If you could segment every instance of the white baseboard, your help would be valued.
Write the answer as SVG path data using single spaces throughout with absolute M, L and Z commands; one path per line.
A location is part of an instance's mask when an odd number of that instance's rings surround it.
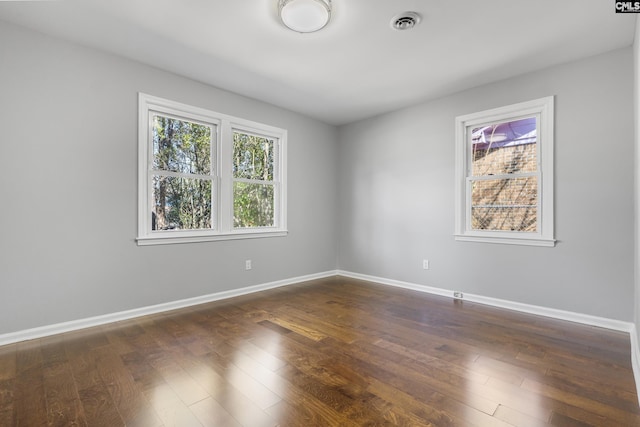
M 494 298 L 471 294 L 465 292 L 463 300 L 506 309 L 583 324 L 598 327 L 630 333 L 634 326 L 632 322 L 627 322 L 584 314 L 538 306 Z M 337 274 L 343 276 L 418 291 L 453 298 L 454 291 L 390 279 L 339 270 Z
M 631 350 L 631 358 L 633 371 L 636 385 L 638 399 L 640 404 L 640 345 L 638 341 L 638 334 L 635 324 L 630 332 Z
M 337 275 L 336 270 L 302 276 L 226 291 L 160 304 L 98 316 L 34 328 L 0 335 L 0 345 L 4 345 L 87 328 L 148 315 L 179 309 L 248 294 L 313 280 Z
M 338 275 L 447 297 L 453 298 L 453 291 L 449 290 L 341 270 L 335 270 L 302 276 L 226 291 L 124 311 L 29 329 L 0 335 L 0 345 L 4 345 L 106 324 L 110 323 L 202 304 L 312 280 L 334 276 Z M 636 378 L 640 378 L 640 349 L 635 331 L 635 327 L 633 323 L 521 303 L 505 300 L 464 293 L 464 300 L 497 307 L 599 327 L 630 333 L 632 348 L 632 360 Z

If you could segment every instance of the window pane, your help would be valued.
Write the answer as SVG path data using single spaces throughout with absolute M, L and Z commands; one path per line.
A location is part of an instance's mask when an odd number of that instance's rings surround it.
M 471 223 L 472 229 L 481 230 L 520 231 L 533 232 L 537 231 L 537 200 L 538 194 L 537 177 L 491 180 L 481 180 L 472 182 L 472 214 Z
M 536 117 L 523 119 L 478 127 L 472 130 L 472 175 L 475 176 L 508 174 L 522 172 L 537 172 L 537 155 L 536 151 L 537 141 Z
M 207 175 L 211 173 L 211 149 L 212 127 L 186 121 L 155 115 L 153 130 L 153 166 L 155 170 L 169 171 L 188 174 L 200 174 Z
M 261 227 L 270 227 L 275 225 L 274 220 L 274 186 L 269 184 L 258 184 L 242 182 L 234 182 L 234 228 Z
M 185 230 L 212 229 L 211 216 L 212 203 L 211 198 L 212 181 L 204 179 L 192 179 L 154 175 L 153 180 L 153 189 L 152 230 Z
M 263 137 L 237 132 L 233 132 L 233 177 L 246 179 L 268 181 L 273 181 L 274 159 L 274 140 Z

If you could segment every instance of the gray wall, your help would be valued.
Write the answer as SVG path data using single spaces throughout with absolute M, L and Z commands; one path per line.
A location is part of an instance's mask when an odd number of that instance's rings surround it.
M 339 131 L 339 210 L 341 218 L 339 229 L 339 269 L 375 276 L 625 321 L 633 321 L 634 293 L 634 162 L 632 73 L 633 59 L 632 48 L 628 48 L 465 91 L 448 97 L 342 127 Z M 556 95 L 555 116 L 555 172 L 556 176 L 555 219 L 557 244 L 555 248 L 543 248 L 454 241 L 454 118 L 459 115 L 538 98 L 550 95 Z M 422 258 L 430 259 L 431 270 L 422 270 Z
M 178 300 L 246 286 L 333 270 L 336 266 L 336 129 L 301 115 L 217 89 L 131 61 L 53 39 L 0 22 L 0 225 L 0 334 Z M 288 215 L 289 237 L 147 247 L 138 247 L 135 242 L 137 219 L 137 91 L 288 129 Z M 253 259 L 253 270 L 244 271 L 244 259 Z
M 635 136 L 635 189 L 634 193 L 635 211 L 635 255 L 634 259 L 635 263 L 635 316 L 634 320 L 636 329 L 637 338 L 636 342 L 640 344 L 640 15 L 636 19 L 636 30 L 633 47 L 634 59 L 634 114 Z M 640 392 L 640 384 L 637 384 L 638 389 Z M 640 357 L 640 354 L 636 354 L 635 357 Z M 639 350 L 632 348 L 632 351 Z

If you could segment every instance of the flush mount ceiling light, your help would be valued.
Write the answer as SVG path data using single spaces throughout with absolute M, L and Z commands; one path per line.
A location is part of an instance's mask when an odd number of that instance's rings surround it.
M 280 18 L 285 26 L 294 31 L 301 33 L 309 33 L 317 31 L 325 27 L 329 22 L 331 15 L 331 0 L 279 0 L 278 5 L 278 10 Z
M 394 17 L 391 21 L 391 28 L 398 30 L 408 30 L 413 28 L 420 23 L 421 19 L 421 15 L 415 12 L 404 12 Z

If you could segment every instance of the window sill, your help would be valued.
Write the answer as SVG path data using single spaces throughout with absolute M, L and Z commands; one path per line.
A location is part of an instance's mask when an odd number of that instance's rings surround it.
M 486 243 L 499 244 L 520 245 L 544 247 L 555 247 L 556 240 L 552 239 L 536 238 L 512 237 L 482 236 L 461 235 L 454 235 L 456 241 L 464 241 Z
M 194 243 L 218 241 L 249 239 L 259 238 L 280 237 L 284 237 L 288 235 L 288 230 L 275 230 L 273 231 L 245 231 L 225 234 L 205 235 L 176 236 L 172 235 L 166 236 L 151 236 L 139 237 L 136 239 L 138 246 L 162 245 L 173 244 Z

